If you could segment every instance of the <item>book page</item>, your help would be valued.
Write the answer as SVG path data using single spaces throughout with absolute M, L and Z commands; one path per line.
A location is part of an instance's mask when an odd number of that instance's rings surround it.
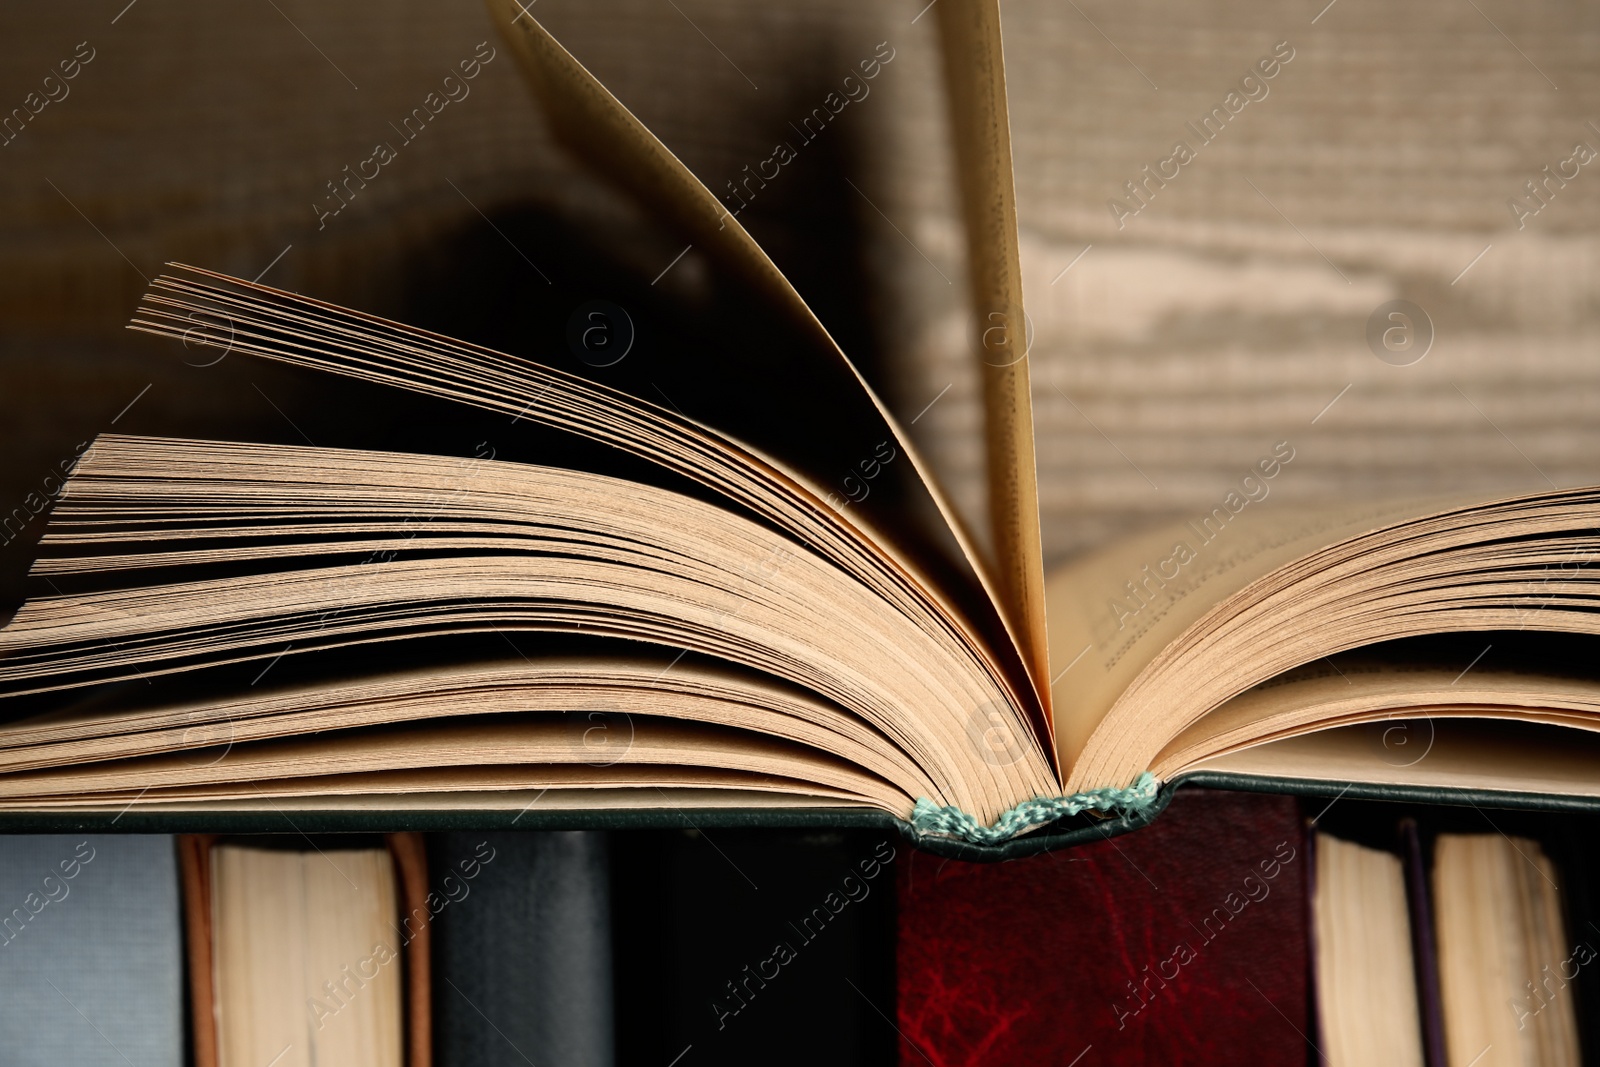
M 1565 885 L 1583 885 L 1570 862 L 1557 867 L 1537 839 L 1511 836 L 1486 826 L 1479 832 L 1439 834 L 1433 844 L 1433 868 L 1430 888 L 1436 936 L 1443 1039 L 1447 1061 L 1485 1067 L 1577 1067 L 1585 1061 L 1580 1054 L 1577 995 L 1571 984 L 1578 967 L 1569 962 L 1577 953 L 1566 927 Z M 1561 969 L 1561 979 L 1550 981 L 1555 968 Z
M 152 794 L 109 801 L 99 798 L 76 798 L 66 803 L 0 802 L 0 811 L 68 811 L 93 817 L 123 814 L 250 813 L 274 817 L 274 827 L 281 825 L 284 811 L 367 813 L 380 817 L 396 811 L 427 813 L 461 812 L 511 814 L 510 825 L 526 829 L 577 828 L 594 825 L 588 817 L 597 812 L 617 813 L 616 823 L 630 826 L 684 824 L 686 813 L 712 811 L 827 809 L 885 817 L 874 805 L 841 791 L 766 776 L 662 767 L 659 777 L 618 787 L 571 783 L 571 768 L 540 768 L 533 778 L 519 769 L 478 768 L 466 784 L 443 782 L 438 774 L 416 771 L 347 776 L 336 781 L 321 779 L 309 788 L 294 782 L 270 784 L 253 795 L 223 799 L 188 799 Z M 639 812 L 656 812 L 654 819 L 637 819 Z
M 1051 572 L 1046 588 L 1051 620 L 1052 657 L 1059 670 L 1054 679 L 1057 751 L 1064 766 L 1070 766 L 1118 698 L 1167 646 L 1208 613 L 1253 582 L 1317 550 L 1399 520 L 1431 512 L 1449 504 L 1392 503 L 1360 509 L 1350 507 L 1278 511 L 1233 495 L 1210 514 L 1124 539 Z
M 220 1067 L 245 1067 L 272 1062 L 289 1067 L 312 1067 L 319 1063 L 400 1067 L 403 1061 L 401 963 L 393 863 L 385 850 L 282 851 L 227 845 L 212 850 L 212 908 Z
M 1029 332 L 1024 307 L 1009 121 L 998 3 L 994 0 L 947 0 L 938 6 L 956 157 L 959 167 L 967 235 L 970 285 L 979 333 L 973 340 L 982 369 L 988 498 L 997 576 L 1016 629 L 1023 635 L 1024 653 L 1049 705 L 1049 655 L 1028 352 Z
M 603 768 L 563 765 L 533 765 L 411 769 L 352 773 L 219 786 L 207 785 L 42 798 L 0 798 L 0 811 L 149 812 L 219 810 L 272 812 L 291 806 L 299 810 L 524 811 L 536 806 L 542 810 L 684 809 L 690 807 L 847 807 L 881 811 L 882 805 L 847 789 L 773 775 L 723 769 L 658 765 Z
M 50 686 L 116 675 L 143 683 L 135 700 L 150 701 L 156 682 L 255 657 L 285 685 L 307 663 L 295 690 L 270 705 L 275 713 L 330 711 L 312 730 L 361 724 L 392 730 L 402 718 L 601 707 L 638 710 L 732 728 L 724 747 L 732 756 L 745 729 L 759 729 L 846 760 L 866 774 L 900 783 L 899 813 L 923 796 L 992 818 L 1023 799 L 1046 794 L 1057 782 L 1046 753 L 1020 721 L 1026 713 L 979 647 L 953 632 L 938 611 L 762 525 L 707 502 L 630 481 L 530 464 L 363 451 L 104 437 L 59 504 L 38 575 L 79 589 L 27 604 L 0 639 L 0 680 Z M 149 730 L 115 748 L 162 753 L 184 738 L 214 745 L 276 734 L 254 711 L 238 729 L 209 715 L 209 706 L 237 699 L 229 690 L 199 694 L 175 689 L 190 709 L 156 708 L 145 724 L 182 728 L 162 741 Z M 74 765 L 93 753 L 94 720 L 15 724 L 36 740 L 41 727 L 72 747 L 59 754 Z M 543 672 L 507 633 L 538 631 L 541 658 L 561 648 L 587 653 L 587 660 L 547 660 Z M 377 690 L 354 683 L 360 672 L 323 673 L 317 662 L 323 652 L 364 665 Z M 138 674 L 104 659 L 139 633 Z M 984 742 L 1007 724 L 1022 740 L 997 759 Z M 438 671 L 394 678 L 395 654 L 414 670 L 433 647 Z M 168 637 L 198 622 L 180 651 L 147 629 L 157 618 Z M 503 661 L 507 646 L 517 655 L 510 670 L 473 670 L 486 653 Z M 127 522 L 113 544 L 101 526 L 112 511 Z M 75 619 L 63 627 L 29 622 L 60 609 Z M 449 496 L 423 528 L 396 518 L 424 513 Z M 167 585 L 106 588 L 159 573 Z M 0 794 L 16 782 L 2 772 L 23 769 L 0 758 Z M 617 638 L 647 642 L 657 649 L 649 660 Z M 89 648 L 69 648 L 76 626 L 91 634 Z M 405 634 L 419 639 L 406 654 L 392 651 Z M 80 506 L 96 516 L 80 540 Z M 147 610 L 119 608 L 132 594 Z M 130 505 L 106 504 L 101 488 Z M 85 557 L 66 546 L 93 543 Z
M 1540 659 L 1571 667 L 1581 653 L 1559 651 L 1559 634 L 1470 634 L 1429 648 L 1412 641 L 1331 656 L 1263 682 L 1206 714 L 1171 741 L 1150 769 L 1161 780 L 1175 778 L 1200 762 L 1265 742 L 1363 722 L 1369 725 L 1372 759 L 1402 769 L 1430 757 L 1437 723 L 1450 719 L 1488 719 L 1553 725 L 1600 733 L 1600 678 L 1593 671 L 1540 669 Z
M 1386 850 L 1368 847 L 1319 831 L 1315 837 L 1315 875 L 1312 896 L 1315 976 L 1323 1045 L 1329 1064 L 1389 1063 L 1394 1067 L 1424 1067 L 1422 1030 L 1404 869 L 1401 858 Z
M 563 142 L 603 177 L 622 186 L 649 210 L 678 228 L 698 250 L 748 283 L 776 311 L 793 335 L 809 345 L 803 368 L 792 368 L 779 389 L 764 381 L 776 399 L 793 402 L 796 390 L 816 396 L 803 425 L 789 425 L 753 394 L 724 391 L 721 403 L 687 413 L 757 448 L 799 473 L 862 531 L 885 531 L 916 558 L 925 560 L 931 547 L 945 556 L 950 574 L 980 589 L 1022 655 L 1037 689 L 1042 689 L 1039 643 L 1017 627 L 1003 583 L 997 583 L 913 444 L 795 289 L 729 210 L 679 159 L 514 0 L 489 0 L 491 13 Z M 753 367 L 774 355 L 750 344 Z
M 1558 727 L 1482 719 L 1441 719 L 1433 723 L 1433 742 L 1427 758 L 1402 768 L 1382 758 L 1371 726 L 1347 726 L 1267 743 L 1209 760 L 1193 768 L 1195 772 L 1214 771 L 1282 781 L 1390 785 L 1428 789 L 1473 790 L 1590 798 L 1600 797 L 1600 734 Z

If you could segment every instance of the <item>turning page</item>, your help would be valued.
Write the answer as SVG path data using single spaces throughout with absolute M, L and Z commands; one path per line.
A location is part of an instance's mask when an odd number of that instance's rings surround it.
M 490 0 L 490 10 L 561 139 L 599 174 L 628 190 L 640 203 L 681 230 L 694 246 L 750 285 L 770 304 L 782 323 L 808 343 L 803 375 L 792 376 L 785 388 L 810 390 L 819 399 L 800 435 L 785 435 L 783 426 L 746 397 L 737 397 L 700 420 L 763 451 L 836 506 L 843 518 L 881 543 L 886 539 L 922 563 L 931 548 L 943 554 L 948 574 L 937 574 L 941 593 L 958 596 L 961 591 L 944 587 L 949 576 L 958 577 L 987 600 L 992 621 L 1002 627 L 1021 654 L 1035 689 L 1044 695 L 1042 609 L 1036 633 L 1018 622 L 1030 616 L 1016 607 L 1011 580 L 993 578 L 932 475 L 906 435 L 791 284 L 730 211 L 683 163 L 520 6 L 509 0 Z M 754 364 L 768 358 L 769 338 L 758 338 Z M 961 596 L 957 601 L 971 611 L 974 598 Z M 1038 554 L 1037 522 L 1034 518 L 1033 553 Z M 873 478 L 869 493 L 861 494 L 866 476 Z M 884 461 L 883 455 L 903 457 L 904 462 Z M 823 428 L 814 424 L 819 416 L 829 420 Z M 1031 449 L 1028 482 L 1032 485 Z
M 1050 702 L 1042 553 L 1028 353 L 1028 329 L 1024 309 L 1011 147 L 998 0 L 946 0 L 938 6 L 953 130 L 967 232 L 969 284 L 978 321 L 977 354 L 982 364 L 989 511 L 999 579 L 1007 609 L 1022 637 L 1024 655 L 1049 708 Z

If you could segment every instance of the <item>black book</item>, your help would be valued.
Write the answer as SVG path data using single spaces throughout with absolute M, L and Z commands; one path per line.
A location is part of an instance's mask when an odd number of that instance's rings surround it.
M 524 1067 L 527 1063 L 609 1067 L 614 1063 L 611 924 L 607 835 L 591 831 L 545 831 L 522 833 L 446 833 L 432 839 L 429 907 L 434 913 L 435 1062 L 440 1067 Z

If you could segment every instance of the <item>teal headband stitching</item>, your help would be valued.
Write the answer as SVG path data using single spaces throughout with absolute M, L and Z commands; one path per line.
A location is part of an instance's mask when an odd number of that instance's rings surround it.
M 911 825 L 919 834 L 955 837 L 975 844 L 990 845 L 1000 844 L 1036 827 L 1089 810 L 1108 811 L 1115 809 L 1125 814 L 1145 814 L 1156 803 L 1160 784 L 1149 771 L 1142 773 L 1128 788 L 1103 788 L 1056 798 L 1038 798 L 1021 802 L 1004 813 L 990 826 L 984 826 L 971 815 L 953 806 L 939 807 L 926 798 L 919 798 L 914 806 Z

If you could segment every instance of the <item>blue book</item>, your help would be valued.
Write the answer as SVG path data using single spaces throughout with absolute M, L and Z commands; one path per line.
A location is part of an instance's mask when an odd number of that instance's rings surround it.
M 183 1062 L 182 938 L 178 873 L 173 839 L 169 836 L 45 835 L 0 837 L 0 1061 L 11 1067 L 179 1067 Z

